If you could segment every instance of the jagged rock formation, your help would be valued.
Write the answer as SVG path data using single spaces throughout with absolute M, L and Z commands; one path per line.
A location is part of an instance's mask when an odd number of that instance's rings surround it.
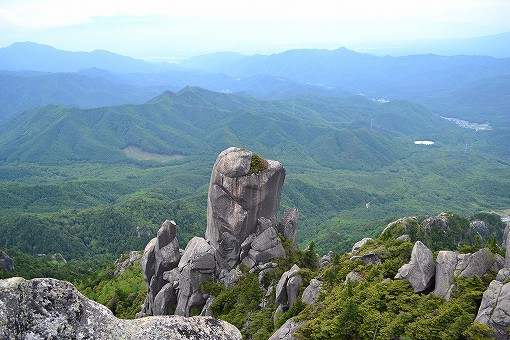
M 410 283 L 415 293 L 421 292 L 431 287 L 434 283 L 433 279 L 435 274 L 435 268 L 433 254 L 421 241 L 417 241 L 413 248 L 410 262 L 399 269 L 395 279 L 405 279 Z
M 497 273 L 504 265 L 504 261 L 499 254 L 493 254 L 488 248 L 484 248 L 472 254 L 461 254 L 451 251 L 439 251 L 436 261 L 437 262 L 436 269 L 435 288 L 434 293 L 437 295 L 449 300 L 455 289 L 454 279 L 457 277 L 470 278 L 474 276 L 482 277 L 492 272 Z
M 242 250 L 240 255 L 242 259 L 242 263 L 251 268 L 255 266 L 255 264 L 276 258 L 281 258 L 285 256 L 285 250 L 275 229 L 271 225 L 258 234 L 251 234 L 241 245 Z
M 276 265 L 268 260 L 285 257 L 285 252 L 278 232 L 296 243 L 299 211 L 295 209 L 288 211 L 279 223 L 275 224 L 283 182 L 285 177 L 285 170 L 279 162 L 264 159 L 249 151 L 232 147 L 219 154 L 212 171 L 208 197 L 208 204 L 206 238 L 195 237 L 189 242 L 181 256 L 175 234 L 175 222 L 166 220 L 158 232 L 158 236 L 149 242 L 140 263 L 148 286 L 148 294 L 139 316 L 166 314 L 175 306 L 175 315 L 188 316 L 202 308 L 201 315 L 208 315 L 214 297 L 202 295 L 199 288 L 201 283 L 208 280 L 219 280 L 228 286 L 234 284 L 237 278 L 242 274 L 237 265 L 242 263 L 253 270 L 260 270 L 259 279 L 261 285 L 265 274 L 271 272 Z M 299 290 L 300 283 L 298 278 L 294 278 L 288 285 L 291 292 L 289 301 L 293 303 Z
M 184 318 L 176 316 L 165 316 L 145 318 L 130 320 L 117 319 L 108 308 L 88 299 L 78 292 L 73 285 L 68 282 L 49 278 L 26 280 L 22 278 L 11 278 L 0 281 L 0 314 L 2 322 L 0 322 L 0 339 L 141 339 L 243 339 L 238 329 L 229 323 L 209 317 L 202 317 Z
M 265 160 L 247 150 L 232 147 L 221 152 L 217 158 L 212 171 L 208 195 L 207 223 L 206 238 L 210 243 L 226 261 L 230 269 L 240 262 L 241 244 L 247 239 L 249 235 L 257 233 L 257 222 L 262 217 L 268 219 L 274 224 L 279 206 L 281 191 L 285 176 L 285 170 L 279 162 L 270 160 Z
M 8 271 L 14 271 L 14 262 L 12 258 L 4 252 L 2 251 L 0 251 L 0 268 L 2 268 Z
M 139 316 L 167 314 L 165 310 L 160 310 L 166 304 L 159 301 L 159 306 L 158 311 L 154 310 L 154 301 L 159 292 L 165 287 L 164 294 L 160 296 L 160 300 L 164 296 L 173 296 L 177 293 L 170 291 L 174 285 L 167 285 L 171 283 L 168 278 L 171 277 L 170 272 L 177 267 L 181 258 L 178 241 L 176 238 L 176 225 L 174 221 L 166 220 L 158 230 L 157 237 L 152 239 L 146 246 L 140 262 L 145 281 L 146 281 L 148 290 L 146 299 Z

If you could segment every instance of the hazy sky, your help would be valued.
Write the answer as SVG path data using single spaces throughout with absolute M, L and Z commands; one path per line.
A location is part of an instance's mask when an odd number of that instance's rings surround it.
M 308 0 L 304 1 L 270 0 L 247 1 L 243 0 L 168 0 L 164 1 L 138 0 L 90 0 L 84 1 L 62 0 L 0 0 L 0 47 L 5 47 L 17 41 L 32 41 L 71 51 L 91 51 L 97 49 L 104 49 L 138 58 L 153 59 L 170 59 L 217 51 L 235 51 L 247 54 L 277 52 L 292 48 L 336 48 L 341 46 L 358 49 L 377 43 L 407 40 L 480 36 L 510 31 L 510 0 Z

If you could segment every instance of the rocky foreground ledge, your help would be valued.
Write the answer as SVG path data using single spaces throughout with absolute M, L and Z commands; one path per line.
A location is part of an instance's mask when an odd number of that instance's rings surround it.
M 236 327 L 224 321 L 209 317 L 151 316 L 133 320 L 125 320 L 116 318 L 109 309 L 104 306 L 86 298 L 69 282 L 48 278 L 27 280 L 17 277 L 0 281 L 0 339 L 210 339 L 217 340 L 242 339 L 240 332 Z

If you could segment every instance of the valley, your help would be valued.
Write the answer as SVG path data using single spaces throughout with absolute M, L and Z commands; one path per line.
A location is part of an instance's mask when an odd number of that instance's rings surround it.
M 21 59 L 9 65 L 7 53 L 38 53 L 44 46 L 29 43 L 3 49 L 3 89 L 3 115 L 0 121 L 0 231 L 7 236 L 1 240 L 0 247 L 35 255 L 39 253 L 62 253 L 67 260 L 110 261 L 126 251 L 143 248 L 165 218 L 177 220 L 182 243 L 205 230 L 206 192 L 215 155 L 231 145 L 246 148 L 280 161 L 287 170 L 287 183 L 283 191 L 281 215 L 286 208 L 298 207 L 301 214 L 298 241 L 303 248 L 313 241 L 320 252 L 347 250 L 362 237 L 377 235 L 389 220 L 405 216 L 423 216 L 452 210 L 467 217 L 481 211 L 501 210 L 510 207 L 509 137 L 506 73 L 510 74 L 508 58 L 418 56 L 381 58 L 348 50 L 296 50 L 268 56 L 246 56 L 219 54 L 193 58 L 180 64 L 158 65 L 109 54 L 117 62 L 115 67 L 101 62 L 101 54 L 87 55 L 50 51 L 69 61 L 59 66 L 48 59 L 35 71 L 18 69 L 32 67 Z M 459 121 L 470 121 L 462 126 L 441 117 L 445 112 L 454 113 Z M 415 145 L 415 141 L 433 141 L 434 145 Z M 23 87 L 28 97 L 15 95 Z M 306 68 L 307 62 L 315 65 L 313 71 Z M 478 129 L 489 123 L 492 129 Z

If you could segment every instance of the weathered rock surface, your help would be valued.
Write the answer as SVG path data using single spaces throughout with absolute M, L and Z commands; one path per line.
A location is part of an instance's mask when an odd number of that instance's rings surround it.
M 362 277 L 357 273 L 353 271 L 350 271 L 346 276 L 346 278 L 344 282 L 344 285 L 347 285 L 349 281 L 355 281 L 360 282 L 364 281 L 363 277 Z
M 2 251 L 0 251 L 0 268 L 2 268 L 8 271 L 14 271 L 14 262 L 12 258 L 4 252 Z
M 435 268 L 432 251 L 424 245 L 421 241 L 417 241 L 413 248 L 410 262 L 404 265 L 399 269 L 395 279 L 404 279 L 408 281 L 412 287 L 415 293 L 424 291 L 432 286 L 434 282 L 433 280 L 435 273 Z
M 370 252 L 361 256 L 352 256 L 349 260 L 354 262 L 354 261 L 358 260 L 358 259 L 362 261 L 363 265 L 371 264 L 373 265 L 377 265 L 381 264 L 381 260 L 378 255 L 377 255 L 372 252 Z
M 495 338 L 498 340 L 506 340 L 510 338 L 508 331 L 510 324 L 510 283 L 504 284 L 494 279 L 490 284 L 488 289 L 484 292 L 481 304 L 476 317 L 475 321 L 488 326 L 495 331 Z
M 142 255 L 143 254 L 139 251 L 131 251 L 126 259 L 123 260 L 122 257 L 116 260 L 114 264 L 115 265 L 114 274 L 117 277 L 121 275 L 127 269 L 132 266 L 137 260 L 141 259 Z
M 248 237 L 248 240 L 253 240 L 248 244 L 244 241 L 242 245 L 243 252 L 247 251 L 247 255 L 241 261 L 249 268 L 253 268 L 255 265 L 268 260 L 276 258 L 281 258 L 285 256 L 285 249 L 284 249 L 280 239 L 277 234 L 276 230 L 271 226 L 264 230 L 258 235 Z
M 401 241 L 412 242 L 412 240 L 410 236 L 406 234 L 404 234 L 396 238 L 396 240 Z
M 355 243 L 352 248 L 351 253 L 352 254 L 354 255 L 359 253 L 360 249 L 366 244 L 370 241 L 374 240 L 371 238 L 363 238 L 363 239 Z
M 510 269 L 508 268 L 504 268 L 500 269 L 496 277 L 496 280 L 502 282 L 510 278 Z
M 292 317 L 286 321 L 269 339 L 270 340 L 293 340 L 297 338 L 294 336 L 294 332 L 304 323 L 303 321 L 299 322 L 294 321 Z
M 166 310 L 169 306 L 167 302 L 158 301 L 158 314 L 154 310 L 154 302 L 156 297 L 162 288 L 169 282 L 164 278 L 165 272 L 168 272 L 177 267 L 181 257 L 179 246 L 176 236 L 176 225 L 174 221 L 166 220 L 157 232 L 157 237 L 152 239 L 146 246 L 140 261 L 144 278 L 147 284 L 148 292 L 142 311 L 142 315 L 159 315 L 162 310 Z M 164 296 L 171 296 L 168 286 Z
M 504 230 L 502 242 L 501 247 L 501 249 L 506 249 L 507 243 L 507 239 L 509 234 L 510 228 L 510 223 L 507 223 L 507 224 Z
M 294 292 L 295 286 L 288 288 L 289 279 L 296 275 L 300 268 L 295 264 L 289 270 L 283 273 L 277 285 L 276 290 L 276 301 L 275 299 L 276 304 L 287 305 L 290 307 L 289 302 L 297 297 L 297 293 L 294 297 L 295 291 Z M 293 295 L 289 297 L 289 291 Z M 299 282 L 299 287 L 300 287 L 301 282 Z
M 466 278 L 470 278 L 476 275 L 476 276 L 481 277 L 489 272 L 494 262 L 495 258 L 494 254 L 488 248 L 484 248 L 472 254 L 458 254 L 458 261 L 455 274 L 462 277 Z
M 455 288 L 454 279 L 454 273 L 457 266 L 457 259 L 459 254 L 457 252 L 449 251 L 440 251 L 437 256 L 436 263 L 435 284 L 435 288 L 434 293 L 439 296 L 447 300 L 449 300 Z
M 242 339 L 239 330 L 226 322 L 209 317 L 201 317 L 185 318 L 174 316 L 149 317 L 132 320 L 117 319 L 106 307 L 88 299 L 78 292 L 73 285 L 67 282 L 48 278 L 27 280 L 20 278 L 0 280 L 0 339 L 7 339 L 184 339 Z
M 297 208 L 293 208 L 285 212 L 284 216 L 278 224 L 277 227 L 278 232 L 288 239 L 294 243 L 292 244 L 297 244 L 297 233 L 299 221 L 299 212 Z
M 211 279 L 216 275 L 217 269 L 217 265 L 215 257 L 216 251 L 205 239 L 199 237 L 195 237 L 190 240 L 178 265 L 180 275 L 179 280 L 178 302 L 175 311 L 175 315 L 186 316 L 191 316 L 191 311 L 195 308 L 202 308 L 206 301 L 199 289 L 201 283 Z
M 493 254 L 488 248 L 484 248 L 472 254 L 461 254 L 451 251 L 439 251 L 436 261 L 435 294 L 449 300 L 456 287 L 454 283 L 454 277 L 472 278 L 474 275 L 481 277 L 491 272 L 497 273 L 503 266 L 503 261 L 501 256 L 497 254 Z
M 434 225 L 442 230 L 447 231 L 449 231 L 450 226 L 449 223 L 448 216 L 446 213 L 442 213 L 438 215 L 431 217 L 425 219 L 422 223 L 423 228 L 428 232 L 431 232 L 432 228 L 433 224 Z
M 207 220 L 206 238 L 210 243 L 226 261 L 230 269 L 240 262 L 241 245 L 249 235 L 257 232 L 257 220 L 262 217 L 274 221 L 279 207 L 281 191 L 285 176 L 285 168 L 277 161 L 258 159 L 262 162 L 266 162 L 267 168 L 256 173 L 249 174 L 253 153 L 239 148 L 232 147 L 221 152 L 217 158 L 212 171 L 208 197 Z
M 510 224 L 507 224 L 507 226 L 505 229 L 506 237 L 504 237 L 505 243 L 504 249 L 506 249 L 505 263 L 505 267 L 510 268 L 510 231 L 509 233 L 510 228 Z
M 316 279 L 312 279 L 309 284 L 305 289 L 303 292 L 302 297 L 302 301 L 308 304 L 315 304 L 316 302 L 323 284 L 322 281 L 320 281 Z

